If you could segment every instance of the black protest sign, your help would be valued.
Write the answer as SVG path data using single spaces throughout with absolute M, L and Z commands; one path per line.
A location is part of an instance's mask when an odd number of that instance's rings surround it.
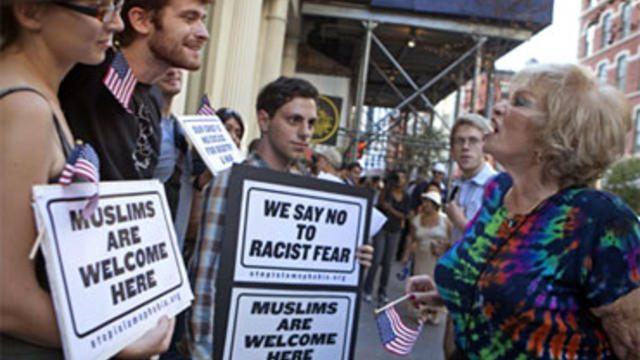
M 216 300 L 214 346 L 216 358 L 225 359 L 242 358 L 261 359 L 351 359 L 355 341 L 358 305 L 357 301 L 360 267 L 354 253 L 367 237 L 371 197 L 370 190 L 249 166 L 234 166 L 231 175 L 222 245 L 222 254 L 216 286 Z M 252 331 L 246 323 L 265 324 L 261 331 Z M 274 298 L 271 305 L 256 302 L 261 298 Z M 308 313 L 305 309 L 326 309 L 326 312 Z M 285 309 L 278 313 L 272 312 L 271 307 Z M 336 329 L 338 316 L 343 324 Z

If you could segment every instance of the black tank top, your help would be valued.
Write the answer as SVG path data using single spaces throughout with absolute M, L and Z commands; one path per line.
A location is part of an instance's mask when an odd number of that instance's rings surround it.
M 53 349 L 41 347 L 37 345 L 31 344 L 4 334 L 0 334 L 0 358 L 32 360 L 38 359 L 63 360 L 63 355 L 60 349 Z M 35 261 L 35 273 L 39 284 L 45 291 L 50 292 L 46 272 L 44 260 L 41 252 L 38 252 Z M 53 120 L 62 148 L 65 159 L 67 159 L 72 151 L 71 145 L 66 138 L 63 132 L 58 119 L 52 111 Z M 42 97 L 46 100 L 46 97 L 38 91 L 29 87 L 15 87 L 1 90 L 0 91 L 0 99 L 15 92 L 27 91 L 35 93 Z M 47 180 L 49 184 L 54 184 L 58 182 L 59 174 Z

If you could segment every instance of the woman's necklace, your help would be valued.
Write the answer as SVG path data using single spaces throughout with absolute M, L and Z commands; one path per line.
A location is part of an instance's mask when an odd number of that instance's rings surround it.
M 505 220 L 509 227 L 514 227 L 521 219 L 529 216 L 533 212 L 537 209 L 548 200 L 552 196 L 545 196 L 531 205 L 525 208 L 524 211 L 514 211 L 509 209 L 517 208 L 513 204 L 513 195 L 512 191 L 513 187 L 510 187 L 504 197 L 503 205 L 507 213 Z

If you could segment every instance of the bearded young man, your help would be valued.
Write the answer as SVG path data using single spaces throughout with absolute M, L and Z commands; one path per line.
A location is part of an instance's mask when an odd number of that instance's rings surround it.
M 160 154 L 162 95 L 152 86 L 172 67 L 196 71 L 201 65 L 200 53 L 209 37 L 204 21 L 210 0 L 126 0 L 122 10 L 122 17 L 125 24 L 125 30 L 116 36 L 117 49 L 108 53 L 105 61 L 97 66 L 77 65 L 66 77 L 60 88 L 59 97 L 70 127 L 76 138 L 92 144 L 101 159 L 101 180 L 131 180 L 152 178 Z

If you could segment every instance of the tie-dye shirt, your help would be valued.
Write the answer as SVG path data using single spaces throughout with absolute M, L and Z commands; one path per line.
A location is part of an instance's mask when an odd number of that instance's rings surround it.
M 469 359 L 610 359 L 615 358 L 602 326 L 589 309 L 609 304 L 640 286 L 640 224 L 635 214 L 616 195 L 585 188 L 571 188 L 560 191 L 546 200 L 528 215 L 509 220 L 503 201 L 504 195 L 512 185 L 511 177 L 504 173 L 494 178 L 486 187 L 482 208 L 468 226 L 463 237 L 439 260 L 435 273 L 438 289 L 453 317 L 456 343 Z

